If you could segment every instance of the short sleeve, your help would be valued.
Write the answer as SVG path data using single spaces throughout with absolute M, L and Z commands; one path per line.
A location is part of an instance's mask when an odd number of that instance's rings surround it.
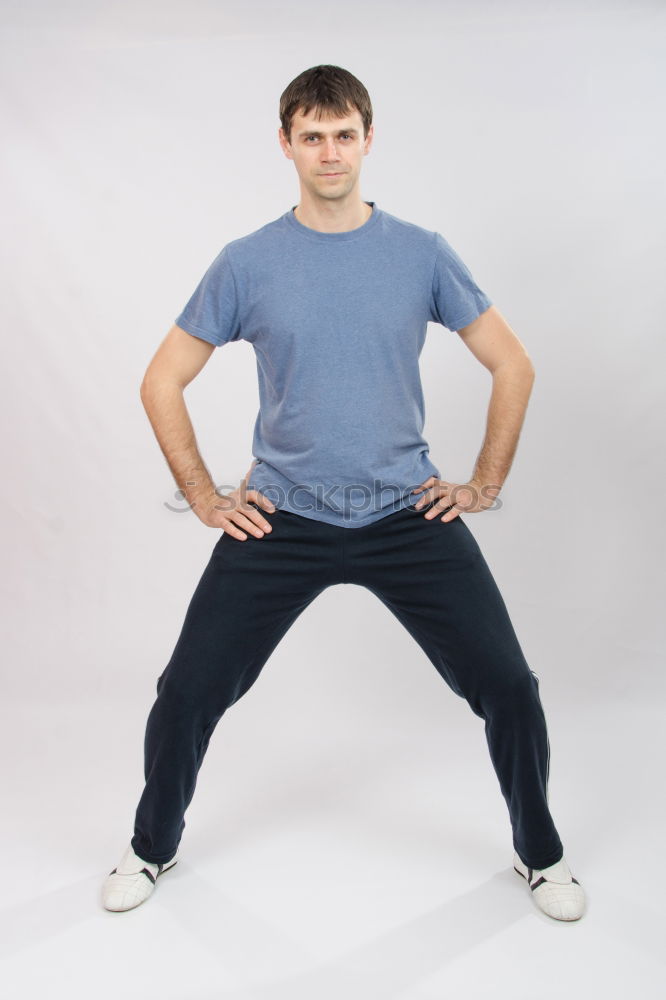
M 217 346 L 240 339 L 240 313 L 237 286 L 229 255 L 228 247 L 225 247 L 215 259 L 206 272 L 184 308 L 175 321 L 177 325 L 186 331 Z
M 435 233 L 436 241 L 436 249 L 430 308 L 430 319 L 438 323 L 455 332 L 470 323 L 492 305 L 492 301 L 476 283 L 470 271 L 453 248 L 439 233 Z

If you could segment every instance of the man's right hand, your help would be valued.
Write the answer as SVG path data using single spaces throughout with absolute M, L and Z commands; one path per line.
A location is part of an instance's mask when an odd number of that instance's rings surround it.
M 190 500 L 194 511 L 202 522 L 208 526 L 222 529 L 233 537 L 239 540 L 246 540 L 248 530 L 254 537 L 261 538 L 273 528 L 263 515 L 262 510 L 272 514 L 275 510 L 274 504 L 258 490 L 247 490 L 246 485 L 250 469 L 239 486 L 228 494 L 217 494 L 212 487 L 205 492 L 194 495 Z

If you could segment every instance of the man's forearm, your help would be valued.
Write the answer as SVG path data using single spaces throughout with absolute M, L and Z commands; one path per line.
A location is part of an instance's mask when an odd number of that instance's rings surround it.
M 534 369 L 529 359 L 516 362 L 507 362 L 496 369 L 493 375 L 493 385 L 488 412 L 485 439 L 476 462 L 472 478 L 486 485 L 502 486 L 512 465 L 535 375 Z
M 197 496 L 214 491 L 215 487 L 209 472 L 198 449 L 194 431 L 185 403 L 183 389 L 174 382 L 152 381 L 141 385 L 141 399 L 156 437 L 177 485 L 184 493 L 189 503 L 194 503 Z

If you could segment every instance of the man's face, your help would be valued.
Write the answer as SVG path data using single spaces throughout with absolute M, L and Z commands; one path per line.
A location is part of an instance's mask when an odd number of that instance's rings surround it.
M 315 118 L 315 108 L 307 116 L 297 113 L 293 116 L 291 130 L 291 141 L 287 142 L 283 128 L 279 129 L 279 140 L 285 155 L 294 161 L 302 189 L 306 189 L 313 197 L 329 201 L 344 199 L 358 184 L 363 157 L 369 152 L 373 136 L 373 125 L 364 139 L 361 115 L 356 109 L 344 118 Z

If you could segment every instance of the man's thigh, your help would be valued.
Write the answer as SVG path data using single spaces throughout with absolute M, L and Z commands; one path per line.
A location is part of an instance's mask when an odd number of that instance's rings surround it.
M 423 518 L 423 510 L 407 508 L 378 521 L 353 539 L 348 552 L 349 580 L 365 587 L 377 596 L 414 637 L 457 694 L 477 702 L 481 692 L 498 697 L 530 673 L 501 593 L 473 534 L 460 516 L 448 522 Z
M 334 582 L 339 558 L 333 534 L 316 522 L 278 510 L 268 516 L 273 530 L 260 538 L 249 535 L 243 542 L 224 532 L 217 542 L 190 600 L 173 654 L 158 682 L 158 691 L 177 693 L 178 699 L 200 702 L 207 697 L 227 700 L 231 689 L 237 690 L 242 677 L 255 675 L 289 628 L 315 597 Z

